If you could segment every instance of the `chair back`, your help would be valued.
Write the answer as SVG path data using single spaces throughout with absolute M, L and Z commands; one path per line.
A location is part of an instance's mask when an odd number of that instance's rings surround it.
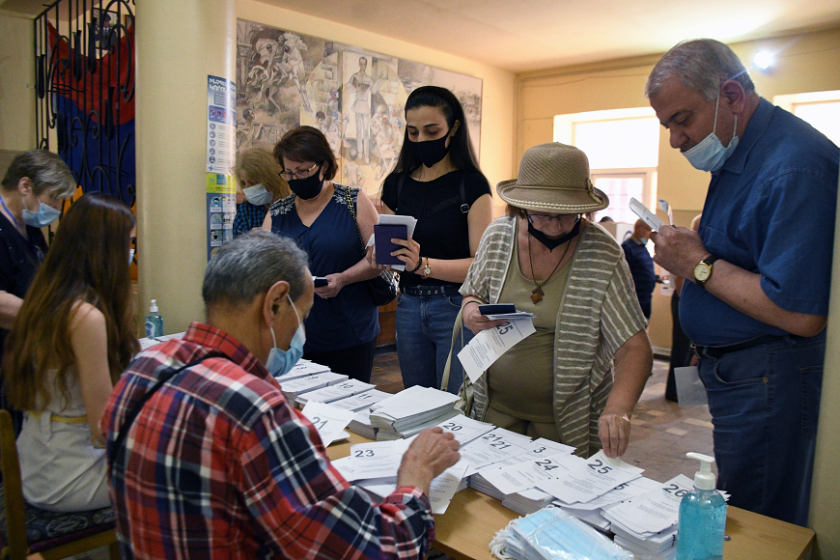
M 0 409 L 0 468 L 2 468 L 2 481 L 5 498 L 4 503 L 6 522 L 5 541 L 0 555 L 5 560 L 25 560 L 28 553 L 28 544 L 26 534 L 25 511 L 25 503 L 23 498 L 20 468 L 12 417 L 8 411 Z

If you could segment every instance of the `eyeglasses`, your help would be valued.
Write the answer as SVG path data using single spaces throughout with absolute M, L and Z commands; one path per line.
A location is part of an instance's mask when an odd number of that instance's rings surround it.
M 315 163 L 308 169 L 291 172 L 285 170 L 279 173 L 280 177 L 287 181 L 292 180 L 298 179 L 302 179 L 310 177 L 319 164 Z
M 568 216 L 576 216 L 573 214 L 547 215 L 548 214 L 531 214 L 527 214 L 527 218 L 530 223 L 535 226 L 543 226 L 547 225 L 552 222 L 559 222 Z

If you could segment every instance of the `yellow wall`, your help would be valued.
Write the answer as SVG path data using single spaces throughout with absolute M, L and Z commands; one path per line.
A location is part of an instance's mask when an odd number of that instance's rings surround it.
M 0 87 L 0 150 L 20 151 L 35 148 L 35 129 L 34 118 L 35 108 L 33 30 L 32 20 L 14 13 L 0 10 Z
M 352 45 L 384 54 L 407 59 L 477 77 L 483 79 L 480 166 L 493 187 L 500 181 L 512 178 L 516 173 L 512 158 L 514 133 L 513 129 L 514 121 L 511 109 L 514 104 L 514 74 L 442 52 L 299 13 L 250 0 L 238 0 L 237 17 L 276 27 Z
M 553 140 L 553 116 L 560 114 L 649 106 L 643 92 L 646 79 L 661 54 L 516 75 L 516 128 L 515 161 L 531 146 Z M 776 66 L 768 75 L 752 70 L 751 75 L 760 94 L 770 100 L 776 95 L 840 89 L 840 28 L 813 33 L 732 44 L 732 48 L 745 61 L 750 61 L 757 50 L 780 51 Z M 660 137 L 660 159 L 658 171 L 658 197 L 668 200 L 675 213 L 675 222 L 679 225 L 688 226 L 692 217 L 701 211 L 709 179 L 709 174 L 693 169 L 679 152 L 670 148 L 663 128 Z M 658 288 L 654 295 L 650 332 L 655 348 L 670 349 L 671 327 L 669 299 L 660 295 Z

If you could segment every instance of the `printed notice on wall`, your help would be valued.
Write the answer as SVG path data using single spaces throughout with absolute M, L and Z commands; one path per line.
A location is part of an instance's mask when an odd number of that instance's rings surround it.
M 232 239 L 232 227 L 236 209 L 235 199 L 236 188 L 232 173 L 235 162 L 235 106 L 236 88 L 234 82 L 220 77 L 208 75 L 207 104 L 207 151 L 205 184 L 206 188 L 207 248 L 208 261 L 222 244 Z

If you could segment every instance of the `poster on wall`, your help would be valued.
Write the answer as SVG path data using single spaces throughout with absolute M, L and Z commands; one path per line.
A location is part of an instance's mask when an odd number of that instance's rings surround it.
M 382 183 L 395 164 L 404 138 L 404 103 L 411 91 L 422 85 L 436 85 L 450 89 L 463 104 L 476 155 L 480 155 L 482 80 L 477 78 L 319 38 L 295 33 L 240 19 L 237 23 L 237 79 L 240 86 L 236 92 L 236 151 L 259 147 L 270 151 L 286 132 L 301 125 L 315 126 L 323 132 L 336 155 L 339 171 L 335 180 L 345 185 L 362 188 L 373 198 L 378 198 Z
M 232 239 L 232 226 L 236 211 L 235 197 L 236 189 L 232 174 L 235 163 L 235 136 L 236 118 L 235 105 L 236 87 L 233 81 L 208 74 L 207 103 L 207 150 L 205 184 L 206 197 L 207 253 L 208 261 L 222 244 Z

